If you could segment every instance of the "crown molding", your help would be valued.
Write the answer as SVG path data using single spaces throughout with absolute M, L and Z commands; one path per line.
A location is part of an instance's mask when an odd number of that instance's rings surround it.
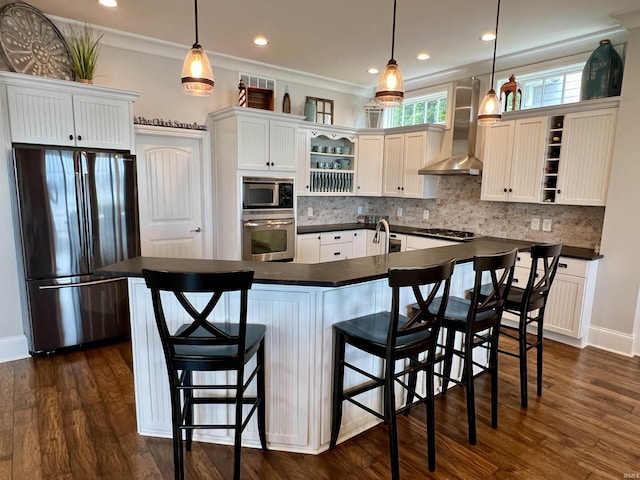
M 607 29 L 594 32 L 578 37 L 500 56 L 496 60 L 496 66 L 502 71 L 567 57 L 587 52 L 592 52 L 598 45 L 600 40 L 607 38 L 614 44 L 625 43 L 629 31 L 621 26 L 616 26 Z M 461 66 L 454 69 L 405 80 L 405 89 L 414 90 L 441 83 L 453 81 L 472 76 L 488 75 L 491 70 L 491 59 L 481 62 Z
M 360 96 L 371 97 L 371 87 L 359 85 L 288 68 L 281 67 L 237 57 L 222 53 L 206 50 L 213 68 L 220 68 L 233 71 L 244 72 L 250 72 L 255 75 L 277 78 L 308 86 Z M 158 56 L 175 60 L 182 62 L 186 54 L 191 47 L 140 35 L 121 31 L 96 25 L 91 26 L 103 36 L 102 43 L 111 47 Z M 77 25 L 84 25 L 84 23 L 73 20 L 55 16 L 48 16 L 62 32 L 66 26 Z
M 620 21 L 621 25 L 628 30 L 632 30 L 640 27 L 640 8 L 635 8 L 633 9 L 615 12 L 610 14 L 611 17 L 619 21 Z

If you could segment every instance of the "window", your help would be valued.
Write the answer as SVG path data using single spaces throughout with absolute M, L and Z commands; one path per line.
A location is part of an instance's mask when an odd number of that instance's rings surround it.
M 556 105 L 576 102 L 580 101 L 580 95 L 582 79 L 582 73 L 584 66 L 584 62 L 549 71 L 538 72 L 517 76 L 516 79 L 521 86 L 523 94 L 523 102 L 521 108 L 525 109 Z M 503 79 L 497 83 L 496 90 L 509 80 Z M 510 111 L 510 104 L 508 108 Z
M 446 124 L 447 114 L 448 91 L 442 91 L 424 96 L 406 99 L 401 107 L 388 108 L 386 113 L 387 117 L 387 127 L 394 127 L 423 124 L 427 123 L 442 124 Z
M 316 117 L 315 121 L 318 123 L 329 124 L 333 124 L 334 104 L 334 100 L 306 96 L 306 102 L 311 102 L 315 103 L 316 109 Z
M 241 72 L 240 77 L 244 82 L 246 87 L 253 87 L 257 88 L 275 90 L 275 80 L 264 77 L 260 77 L 248 74 L 242 74 Z

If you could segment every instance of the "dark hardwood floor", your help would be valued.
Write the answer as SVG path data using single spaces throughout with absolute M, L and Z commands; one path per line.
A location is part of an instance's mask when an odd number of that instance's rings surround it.
M 516 360 L 500 356 L 499 429 L 489 428 L 488 378 L 477 379 L 478 445 L 468 445 L 464 393 L 458 386 L 436 401 L 437 470 L 433 474 L 427 471 L 424 413 L 414 409 L 409 417 L 401 417 L 399 425 L 402 479 L 474 479 L 503 478 L 542 479 L 609 479 L 640 478 L 640 357 L 630 359 L 592 348 L 580 350 L 549 341 L 545 345 L 545 376 L 543 397 L 530 397 L 529 409 L 520 409 Z M 28 480 L 47 479 L 173 479 L 171 440 L 138 436 L 136 429 L 130 343 L 126 342 L 109 346 L 0 364 L 0 479 Z M 339 445 L 334 451 L 315 456 L 243 448 L 242 479 L 294 480 L 389 479 L 387 430 L 381 425 Z M 187 479 L 232 479 L 232 447 L 195 443 L 192 451 L 186 455 Z

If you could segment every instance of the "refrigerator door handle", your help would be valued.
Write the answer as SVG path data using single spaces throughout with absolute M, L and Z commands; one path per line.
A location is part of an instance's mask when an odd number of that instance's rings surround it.
M 86 151 L 80 151 L 79 154 L 82 161 L 81 162 L 82 202 L 82 209 L 84 220 L 84 230 L 86 254 L 89 262 L 89 271 L 92 272 L 94 268 L 93 261 L 93 220 L 91 216 L 90 194 L 89 189 L 88 178 L 89 174 L 88 169 L 88 156 Z
M 109 283 L 124 280 L 128 277 L 117 277 L 113 278 L 106 279 L 89 281 L 85 282 L 59 285 L 42 285 L 38 286 L 39 290 L 54 290 L 66 288 L 73 288 L 89 286 Z
M 82 176 L 85 169 L 83 168 L 79 152 L 73 152 L 74 160 L 74 169 L 76 188 L 76 193 L 80 224 L 79 229 L 81 253 L 82 257 L 86 259 L 88 267 L 88 271 L 83 273 L 90 273 L 89 258 L 89 252 L 87 244 L 86 215 L 87 210 L 85 205 L 86 201 L 86 197 L 84 193 L 84 181 Z

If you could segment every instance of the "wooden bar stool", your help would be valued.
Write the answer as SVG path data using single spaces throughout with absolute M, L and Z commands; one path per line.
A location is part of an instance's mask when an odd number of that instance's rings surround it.
M 428 444 L 428 467 L 430 471 L 435 470 L 434 389 L 433 364 L 438 333 L 446 306 L 454 264 L 453 259 L 440 265 L 424 268 L 390 269 L 388 281 L 392 291 L 391 311 L 377 313 L 337 323 L 333 326 L 334 340 L 332 411 L 330 449 L 336 448 L 342 417 L 342 401 L 346 400 L 367 411 L 387 423 L 389 430 L 389 443 L 392 479 L 400 479 L 395 397 L 395 384 L 399 385 L 408 391 L 407 402 L 399 411 L 424 403 L 426 407 Z M 384 369 L 380 376 L 363 370 L 345 360 L 345 348 L 348 344 L 384 360 Z M 384 400 L 383 412 L 377 412 L 355 399 L 358 395 L 381 387 Z M 410 319 L 400 314 L 400 290 L 404 287 L 410 287 L 419 307 Z M 345 367 L 356 371 L 366 379 L 365 383 L 344 390 Z M 419 371 L 425 372 L 427 393 L 423 396 L 415 391 L 416 378 Z M 439 309 L 431 313 L 429 307 L 440 291 L 442 296 Z M 432 289 L 425 300 L 420 289 L 426 285 Z M 395 371 L 397 360 L 405 360 L 400 371 Z M 409 374 L 413 378 L 412 386 L 406 383 L 404 377 Z
M 186 451 L 191 450 L 193 429 L 234 429 L 234 479 L 240 479 L 241 434 L 253 413 L 257 411 L 258 430 L 262 449 L 266 451 L 264 345 L 265 325 L 247 324 L 247 305 L 248 291 L 252 286 L 254 272 L 249 270 L 218 273 L 189 273 L 143 270 L 145 281 L 151 291 L 155 317 L 165 356 L 169 378 L 172 412 L 172 427 L 175 479 L 184 480 L 183 431 L 186 432 Z M 230 424 L 194 424 L 194 405 L 226 404 L 235 405 L 234 422 Z M 212 323 L 208 319 L 225 292 L 239 292 L 240 300 L 239 318 L 237 322 Z M 172 298 L 162 292 L 171 292 L 184 311 L 185 322 L 174 332 L 170 331 L 165 316 L 165 305 Z M 217 384 L 202 381 L 194 385 L 192 372 L 220 372 L 235 372 L 235 383 Z M 208 294 L 206 306 L 199 311 L 185 293 Z M 195 392 L 210 391 L 224 392 L 230 390 L 236 393 L 231 396 L 195 396 Z M 255 378 L 257 396 L 245 396 L 245 390 Z M 246 363 L 256 357 L 256 367 L 251 371 L 245 372 Z M 243 419 L 243 407 L 246 403 L 252 407 Z M 167 310 L 174 308 L 175 301 Z
M 514 339 L 518 342 L 518 352 L 501 348 L 499 352 L 519 359 L 520 377 L 521 407 L 528 408 L 528 350 L 535 348 L 537 360 L 536 374 L 537 384 L 537 395 L 542 396 L 543 333 L 544 316 L 549 293 L 552 284 L 557 270 L 562 244 L 549 244 L 545 245 L 534 245 L 531 249 L 531 264 L 527 282 L 524 288 L 512 286 L 506 298 L 505 311 L 518 316 L 518 327 L 501 326 L 501 334 Z M 483 285 L 480 290 L 484 295 L 491 286 Z M 527 332 L 530 326 L 536 327 L 534 332 Z M 530 342 L 529 337 L 534 337 Z
M 466 395 L 469 443 L 473 445 L 477 444 L 474 380 L 480 374 L 489 373 L 491 378 L 491 427 L 497 429 L 498 365 L 498 340 L 501 320 L 507 296 L 513 279 L 517 249 L 508 252 L 492 255 L 474 257 L 473 263 L 474 273 L 474 285 L 470 299 L 451 296 L 448 300 L 442 326 L 446 329 L 445 344 L 438 346 L 443 349 L 437 361 L 443 365 L 441 373 L 435 373 L 443 378 L 442 394 L 446 394 L 449 381 L 465 386 Z M 462 379 L 454 378 L 451 373 L 454 355 L 460 357 L 462 362 Z M 474 361 L 473 351 L 478 348 L 487 350 L 487 362 Z M 463 333 L 464 339 L 460 349 L 455 347 L 455 337 L 457 332 Z M 487 277 L 491 278 L 485 295 L 479 293 L 482 282 Z M 430 307 L 432 313 L 437 312 L 440 305 L 437 298 Z

